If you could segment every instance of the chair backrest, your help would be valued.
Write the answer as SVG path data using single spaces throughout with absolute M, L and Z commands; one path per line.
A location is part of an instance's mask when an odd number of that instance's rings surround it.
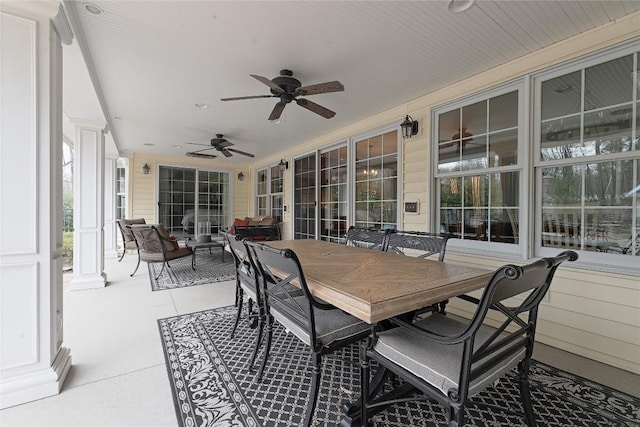
M 254 261 L 243 241 L 242 237 L 238 235 L 234 235 L 224 231 L 220 233 L 229 246 L 229 249 L 234 259 L 236 270 L 237 279 L 246 284 L 255 286 L 256 296 L 260 299 L 260 289 L 258 288 L 257 275 L 257 269 Z M 255 301 L 259 304 L 261 301 Z
M 142 224 L 146 224 L 145 218 L 138 218 L 136 219 L 123 219 L 116 221 L 121 232 L 122 237 L 124 243 L 131 242 L 135 241 L 134 237 L 132 233 L 127 226 L 136 224 L 138 225 Z
M 175 250 L 175 243 L 169 239 L 169 235 L 161 224 L 156 225 L 140 224 L 126 226 L 130 230 L 136 241 L 140 250 L 141 259 L 144 260 L 145 254 L 161 253 L 163 254 Z
M 259 280 L 265 305 L 271 310 L 276 310 L 286 316 L 289 322 L 294 323 L 296 327 L 301 329 L 310 340 L 307 344 L 314 348 L 319 345 L 316 337 L 314 307 L 322 309 L 334 309 L 332 305 L 320 302 L 311 295 L 299 260 L 295 252 L 289 249 L 276 249 L 266 245 L 244 240 L 254 260 L 259 274 Z M 290 290 L 287 285 L 293 285 L 302 290 L 304 298 Z
M 418 258 L 426 258 L 438 253 L 438 261 L 444 261 L 447 242 L 451 235 L 446 233 L 441 234 L 439 233 L 417 232 L 411 231 L 400 231 L 392 230 L 387 237 L 387 251 L 403 254 L 405 254 L 406 249 Z
M 387 235 L 389 234 L 389 230 L 382 230 L 359 228 L 351 225 L 347 231 L 345 244 L 349 246 L 361 247 L 371 249 L 385 251 L 387 246 Z

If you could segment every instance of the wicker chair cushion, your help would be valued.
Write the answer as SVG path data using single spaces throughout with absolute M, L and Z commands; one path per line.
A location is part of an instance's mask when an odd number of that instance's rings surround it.
M 440 390 L 446 395 L 452 389 L 457 391 L 462 355 L 462 345 L 442 345 L 415 334 L 405 328 L 396 328 L 379 333 L 374 350 L 391 361 L 416 375 Z M 526 356 L 524 347 L 497 369 L 487 372 L 470 383 L 469 388 L 469 396 L 473 396 L 481 391 L 514 367 Z M 462 332 L 468 325 L 444 315 L 437 313 L 416 323 L 418 326 L 431 332 L 441 335 L 452 335 Z M 488 339 L 492 331 L 482 328 L 477 333 L 473 348 L 477 348 Z

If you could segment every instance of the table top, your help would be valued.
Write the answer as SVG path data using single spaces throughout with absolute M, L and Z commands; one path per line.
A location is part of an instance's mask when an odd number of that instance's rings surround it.
M 488 282 L 494 270 L 457 265 L 451 263 L 428 260 L 397 254 L 354 247 L 318 240 L 297 240 L 269 241 L 267 245 L 280 249 L 288 248 L 294 251 L 300 260 L 309 287 L 314 296 L 326 301 L 368 323 L 373 323 L 436 303 L 469 292 L 483 288 Z
M 193 249 L 198 248 L 219 247 L 223 247 L 225 241 L 221 238 L 217 238 L 213 237 L 211 238 L 213 239 L 207 242 L 199 242 L 195 239 L 191 239 L 187 240 L 186 245 L 191 248 Z

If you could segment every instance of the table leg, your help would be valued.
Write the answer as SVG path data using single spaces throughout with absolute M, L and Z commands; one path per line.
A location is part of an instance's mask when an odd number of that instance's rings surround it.
M 193 248 L 192 257 L 192 268 L 195 272 L 196 258 L 196 248 Z

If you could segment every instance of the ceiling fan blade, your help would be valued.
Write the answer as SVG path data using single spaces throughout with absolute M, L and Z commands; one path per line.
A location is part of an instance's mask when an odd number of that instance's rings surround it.
M 274 107 L 268 119 L 269 120 L 275 120 L 279 119 L 287 103 L 280 101 Z
M 248 96 L 238 97 L 226 98 L 222 98 L 221 101 L 226 101 L 241 100 L 250 99 L 265 98 L 269 98 L 275 96 L 273 95 L 257 95 L 255 96 Z
M 274 91 L 279 94 L 284 92 L 284 90 L 279 86 L 267 78 L 257 75 L 255 75 L 251 74 L 250 76 L 256 79 L 264 84 L 268 86 Z
M 328 119 L 334 117 L 336 113 L 326 108 L 306 99 L 296 99 L 297 104 L 304 108 L 305 108 Z
M 220 149 L 222 150 L 218 150 L 226 157 L 232 157 L 232 153 L 231 153 L 226 149 Z
M 253 154 L 249 153 L 234 149 L 230 148 L 229 147 L 228 151 L 232 151 L 236 153 L 244 155 L 252 158 L 255 157 Z
M 205 154 L 197 152 L 187 152 L 185 155 L 189 157 L 204 158 L 215 158 L 218 156 L 211 154 Z
M 210 147 L 210 145 L 208 144 L 195 143 L 191 142 L 186 142 L 186 144 L 194 145 L 205 146 Z
M 206 148 L 198 150 L 193 151 L 190 153 L 199 153 L 205 151 L 211 150 L 214 148 L 212 147 L 208 147 L 210 148 Z
M 327 82 L 318 84 L 301 87 L 296 90 L 296 94 L 302 96 L 318 94 L 335 92 L 344 91 L 344 86 L 338 81 Z

